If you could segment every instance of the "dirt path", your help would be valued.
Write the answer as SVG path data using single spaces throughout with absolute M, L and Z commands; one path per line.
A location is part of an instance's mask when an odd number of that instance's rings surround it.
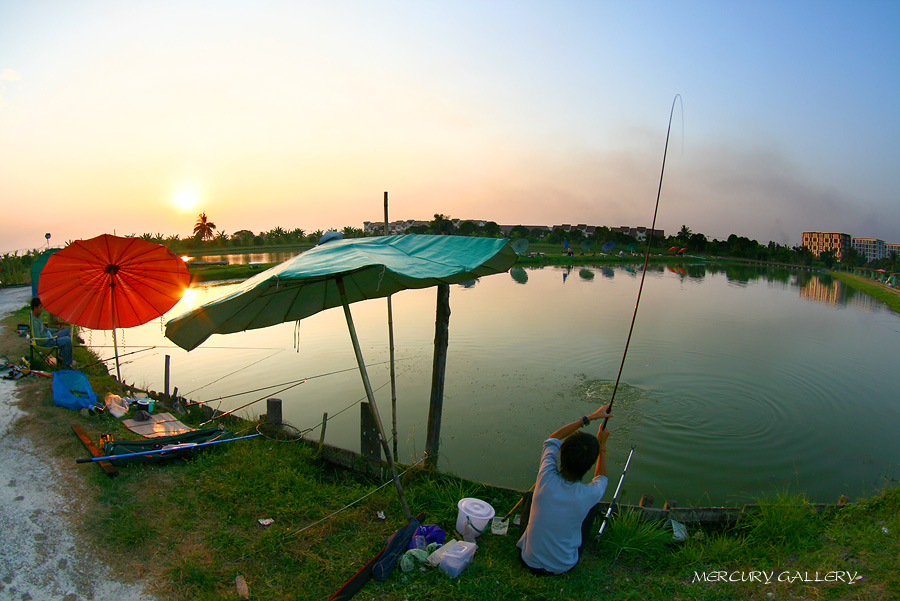
M 117 581 L 103 559 L 88 551 L 73 533 L 67 518 L 67 502 L 61 476 L 55 466 L 46 460 L 29 439 L 18 435 L 13 431 L 13 424 L 22 414 L 17 405 L 15 381 L 0 379 L 0 601 L 82 601 L 151 601 L 155 598 L 146 593 L 141 586 Z M 25 305 L 30 297 L 30 288 L 0 289 L 0 316 Z

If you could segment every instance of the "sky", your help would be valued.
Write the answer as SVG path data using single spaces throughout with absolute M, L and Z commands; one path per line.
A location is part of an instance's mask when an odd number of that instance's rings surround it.
M 389 192 L 389 219 L 431 220 L 434 214 L 526 225 L 572 224 L 650 226 L 664 155 L 666 159 L 657 226 L 672 234 L 683 226 L 721 240 L 732 234 L 794 246 L 808 229 L 900 241 L 900 1 L 614 1 L 448 0 L 208 1 L 0 0 L 0 242 L 0 254 L 50 245 L 107 233 L 189 235 L 201 210 L 227 235 L 243 229 L 336 229 L 384 219 L 383 192 Z M 674 106 L 668 149 L 666 130 Z

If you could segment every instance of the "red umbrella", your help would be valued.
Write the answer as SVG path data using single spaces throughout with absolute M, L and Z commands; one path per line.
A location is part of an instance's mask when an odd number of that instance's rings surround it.
M 125 238 L 104 234 L 88 240 L 79 240 L 50 256 L 40 275 L 38 294 L 42 304 L 49 312 L 70 323 L 93 329 L 112 330 L 118 374 L 118 357 L 114 329 L 138 326 L 162 315 L 179 301 L 190 284 L 190 276 L 184 261 L 164 246 L 138 238 Z

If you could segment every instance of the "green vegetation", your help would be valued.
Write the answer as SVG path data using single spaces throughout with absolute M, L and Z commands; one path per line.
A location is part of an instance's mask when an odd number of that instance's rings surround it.
M 118 479 L 108 479 L 95 464 L 75 464 L 73 459 L 87 455 L 69 426 L 77 422 L 94 437 L 111 432 L 118 438 L 135 438 L 109 415 L 86 418 L 51 404 L 49 380 L 32 376 L 18 381 L 20 405 L 28 414 L 15 425 L 15 433 L 32 438 L 42 454 L 55 462 L 83 506 L 77 527 L 83 540 L 91 542 L 126 574 L 140 574 L 161 599 L 188 600 L 238 599 L 234 583 L 239 574 L 249 583 L 253 600 L 326 599 L 383 546 L 384 537 L 404 523 L 392 485 L 334 467 L 319 459 L 314 446 L 255 438 L 209 447 L 188 461 L 121 467 Z M 672 532 L 626 511 L 614 519 L 601 542 L 589 541 L 579 566 L 569 574 L 551 578 L 532 577 L 518 562 L 515 526 L 507 536 L 482 535 L 473 564 L 456 580 L 431 567 L 406 573 L 397 568 L 386 582 L 370 581 L 356 598 L 393 601 L 442 599 L 463 601 L 604 599 L 617 600 L 859 599 L 888 600 L 900 597 L 900 577 L 895 566 L 900 550 L 900 490 L 894 482 L 886 490 L 857 504 L 819 514 L 804 496 L 785 492 L 759 501 L 759 510 L 731 528 L 705 530 L 689 526 L 690 540 L 680 544 L 668 542 Z M 415 468 L 402 477 L 411 508 L 453 535 L 459 498 L 476 497 L 490 502 L 501 516 L 518 501 L 518 493 Z M 26 344 L 6 327 L 0 335 L 0 353 L 14 358 L 27 352 Z M 101 397 L 116 386 L 103 367 L 84 369 Z M 26 307 L 4 321 L 8 327 L 20 322 L 28 312 Z M 77 348 L 76 358 L 86 366 L 92 362 L 84 349 Z M 247 424 L 230 427 L 237 435 L 253 432 Z M 834 581 L 839 571 L 841 579 L 862 576 L 852 584 Z M 183 419 L 194 424 L 201 418 L 196 410 Z M 270 526 L 259 525 L 263 518 L 275 520 Z
M 876 300 L 885 303 L 894 311 L 900 313 L 900 291 L 894 288 L 890 288 L 882 284 L 860 276 L 841 272 L 835 271 L 830 274 L 840 280 L 849 286 L 866 294 Z

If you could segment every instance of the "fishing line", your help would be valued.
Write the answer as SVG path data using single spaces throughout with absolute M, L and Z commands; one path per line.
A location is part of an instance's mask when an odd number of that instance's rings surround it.
M 264 357 L 245 366 L 222 376 L 204 385 L 187 392 L 183 394 L 186 396 L 222 380 L 230 376 L 240 372 L 268 359 L 281 352 L 284 349 L 278 349 L 273 353 Z
M 118 355 L 119 358 L 155 349 L 157 346 L 150 346 L 152 347 L 141 348 L 140 350 L 134 351 L 127 353 Z M 99 359 L 92 363 L 85 365 L 84 368 L 92 367 L 115 359 L 115 356 L 104 359 Z
M 393 484 L 393 479 L 389 479 L 388 481 L 364 495 L 335 511 L 314 522 L 294 531 L 286 531 L 281 534 L 283 538 L 294 537 L 336 516 L 390 485 Z M 233 563 L 244 560 L 253 555 L 269 549 L 269 547 L 261 547 L 253 551 L 249 552 L 238 558 L 226 563 Z M 398 475 L 398 478 L 403 476 L 426 460 L 428 456 L 426 452 L 422 457 Z
M 358 371 L 358 366 L 353 367 L 334 371 L 290 381 L 279 383 L 258 388 L 228 395 L 217 397 L 208 401 L 191 401 L 195 404 L 205 404 L 217 400 L 222 400 L 245 395 L 300 382 L 351 371 Z M 373 367 L 387 363 L 390 361 L 386 361 L 377 363 L 367 364 L 367 367 Z M 411 359 L 401 359 L 401 361 L 409 360 Z
M 608 406 L 608 412 L 612 411 L 613 404 L 624 366 L 635 324 L 651 251 L 652 240 L 655 233 L 655 228 L 660 200 L 671 128 L 676 102 L 682 99 L 680 94 L 676 94 L 671 107 L 664 151 L 656 201 L 651 228 L 647 235 L 647 246 L 639 289 L 635 306 L 622 358 Z M 603 420 L 603 428 L 605 428 L 609 418 Z M 683 128 L 683 102 L 682 104 L 682 130 Z
M 200 428 L 217 419 L 224 417 L 255 403 L 271 397 L 268 394 L 226 412 L 216 415 L 215 414 L 218 408 L 213 411 L 214 415 L 208 420 L 200 424 Z M 303 380 L 296 382 L 277 391 L 272 394 L 279 394 L 302 384 L 308 380 L 303 378 Z M 222 399 L 218 399 L 221 403 Z

